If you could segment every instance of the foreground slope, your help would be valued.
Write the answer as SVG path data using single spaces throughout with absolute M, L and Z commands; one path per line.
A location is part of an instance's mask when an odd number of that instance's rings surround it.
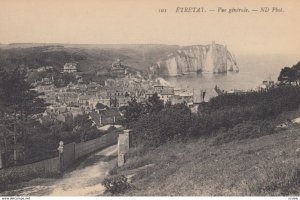
M 265 135 L 260 137 L 240 139 L 221 144 L 216 143 L 216 137 L 191 141 L 185 143 L 179 142 L 170 143 L 151 150 L 140 147 L 135 149 L 131 149 L 127 163 L 124 167 L 117 169 L 111 172 L 119 175 L 123 174 L 130 178 L 131 183 L 137 188 L 129 191 L 124 195 L 215 195 L 300 195 L 300 153 L 298 148 L 300 147 L 300 125 L 294 124 L 286 129 L 278 130 L 270 135 Z

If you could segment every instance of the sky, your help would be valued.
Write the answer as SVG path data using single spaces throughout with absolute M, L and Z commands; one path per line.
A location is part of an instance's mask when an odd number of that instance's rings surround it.
M 300 14 L 299 10 L 300 6 L 300 0 L 181 0 L 61 0 L 0 0 L 0 43 L 62 43 L 85 44 L 173 44 L 180 45 L 207 44 L 213 41 L 222 44 L 226 44 L 229 49 L 237 53 L 261 53 L 271 54 L 275 53 L 300 54 L 300 28 L 299 24 Z M 260 10 L 261 7 L 274 7 L 283 8 L 284 12 L 272 12 L 264 13 L 260 12 L 238 13 L 217 13 L 219 7 L 228 9 L 233 8 L 244 8 Z M 198 13 L 176 12 L 177 7 L 203 7 L 207 12 Z M 167 13 L 159 13 L 158 9 L 167 9 Z M 209 13 L 209 9 L 217 11 Z

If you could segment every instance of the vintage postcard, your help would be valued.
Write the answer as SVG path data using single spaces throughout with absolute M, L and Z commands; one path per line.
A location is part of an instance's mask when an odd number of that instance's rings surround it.
M 259 196 L 264 198 L 271 196 L 298 199 L 300 194 L 300 34 L 299 18 L 300 1 L 295 0 L 126 0 L 0 0 L 0 195 L 2 199 L 11 200 L 16 198 L 81 196 L 95 197 L 128 196 L 195 196 L 199 197 L 222 196 Z

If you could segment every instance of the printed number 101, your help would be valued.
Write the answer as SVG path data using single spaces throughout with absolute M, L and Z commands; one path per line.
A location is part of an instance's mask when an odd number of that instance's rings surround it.
M 167 11 L 167 9 L 159 9 L 159 11 L 158 9 L 159 13 L 166 13 Z

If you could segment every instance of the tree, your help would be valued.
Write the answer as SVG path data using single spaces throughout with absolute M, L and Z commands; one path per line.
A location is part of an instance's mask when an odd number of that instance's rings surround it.
M 151 114 L 153 113 L 157 113 L 164 109 L 164 102 L 161 100 L 160 99 L 157 93 L 156 93 L 152 95 L 154 96 L 149 97 L 149 99 L 145 102 L 144 103 L 138 102 L 137 101 L 135 98 L 132 98 L 131 101 L 128 102 L 128 105 L 125 110 L 124 116 L 125 120 L 124 119 L 124 124 L 130 127 L 132 126 L 133 122 L 135 122 L 143 115 Z
M 281 71 L 279 75 L 278 80 L 279 81 L 282 83 L 292 85 L 290 84 L 295 83 L 298 87 L 300 84 L 300 62 L 296 63 L 298 64 L 292 66 L 291 68 L 289 67 L 284 67 Z
M 75 117 L 74 122 L 73 132 L 77 137 L 77 142 L 82 142 L 96 138 L 99 134 L 99 132 L 95 125 L 94 127 L 93 124 L 93 123 L 90 118 L 89 120 L 89 115 L 87 114 L 83 114 L 85 115 L 79 115 Z
M 131 101 L 128 102 L 128 105 L 125 110 L 124 117 L 124 124 L 128 126 L 129 128 L 131 125 L 131 123 L 137 121 L 143 112 L 144 109 L 142 104 L 137 102 L 138 101 L 134 98 L 132 98 Z
M 293 69 L 295 73 L 295 77 L 296 85 L 300 85 L 300 62 L 297 63 L 297 64 L 292 67 L 292 69 Z
M 295 69 L 287 67 L 284 67 L 281 71 L 279 77 L 278 76 L 278 81 L 283 82 L 281 83 L 286 83 L 291 84 L 296 81 L 296 73 Z
M 146 101 L 145 110 L 146 108 L 145 112 L 148 113 L 157 113 L 163 109 L 164 107 L 164 103 L 160 98 L 157 93 L 155 93 Z
M 175 104 L 157 112 L 150 113 L 146 115 L 142 115 L 133 126 L 134 142 L 137 144 L 142 143 L 146 145 L 154 146 L 158 146 L 168 141 L 176 139 L 183 140 L 187 139 L 190 132 L 189 129 L 191 128 L 193 120 L 191 117 L 191 112 L 189 108 L 184 104 Z
M 61 73 L 57 70 L 54 70 L 52 74 L 52 75 L 54 78 L 54 85 L 57 87 L 64 87 L 66 86 L 71 82 L 76 84 L 77 82 L 77 80 L 74 74 L 70 73 Z
M 0 69 L 0 110 L 2 122 L 2 126 L 6 129 L 9 134 L 13 134 L 14 158 L 14 163 L 17 164 L 17 147 L 18 137 L 20 137 L 21 135 L 23 146 L 26 146 L 26 140 L 27 136 L 26 131 L 27 127 L 29 127 L 31 122 L 35 119 L 37 114 L 44 112 L 46 105 L 43 100 L 39 98 L 39 93 L 33 90 L 32 91 L 33 87 L 26 81 L 26 73 L 24 69 L 16 68 L 11 71 Z

